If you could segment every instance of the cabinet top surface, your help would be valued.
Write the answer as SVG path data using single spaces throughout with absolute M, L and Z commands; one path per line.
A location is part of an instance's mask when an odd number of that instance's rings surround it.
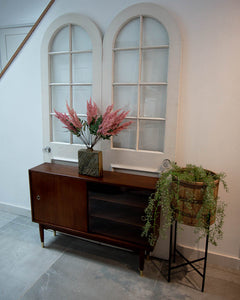
M 89 182 L 93 182 L 107 184 L 121 185 L 133 187 L 146 189 L 155 190 L 156 185 L 158 178 L 139 175 L 136 175 L 124 173 L 108 171 L 103 171 L 103 176 L 99 178 L 97 177 L 92 177 L 78 174 L 78 167 L 58 164 L 54 163 L 44 163 L 29 170 L 32 171 L 39 172 L 75 178 Z

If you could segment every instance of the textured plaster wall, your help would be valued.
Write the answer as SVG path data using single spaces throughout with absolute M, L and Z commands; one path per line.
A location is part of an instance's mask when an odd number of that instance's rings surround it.
M 209 169 L 226 172 L 230 191 L 228 195 L 220 188 L 220 196 L 228 202 L 224 227 L 224 239 L 220 242 L 218 248 L 210 247 L 210 251 L 230 257 L 239 257 L 240 230 L 240 203 L 239 199 L 240 191 L 239 179 L 240 175 L 239 155 L 240 151 L 240 140 L 239 136 L 240 122 L 239 114 L 240 108 L 240 41 L 239 37 L 240 19 L 240 0 L 191 0 L 158 0 L 154 1 L 144 1 L 157 3 L 169 11 L 180 27 L 183 42 L 182 63 L 176 159 L 179 164 L 192 163 L 199 164 Z M 42 162 L 42 122 L 41 99 L 41 69 L 40 52 L 42 38 L 50 23 L 58 17 L 66 13 L 77 12 L 90 17 L 98 26 L 103 34 L 113 19 L 120 11 L 129 6 L 143 1 L 125 0 L 114 1 L 110 0 L 56 0 L 53 6 L 9 69 L 0 81 L 0 139 L 1 143 L 0 154 L 0 202 L 19 207 L 30 209 L 28 178 L 28 169 Z M 180 235 L 180 243 L 186 246 L 202 249 L 202 243 L 195 245 L 192 231 L 189 226 Z M 168 242 L 162 242 L 157 245 L 156 254 L 162 256 Z

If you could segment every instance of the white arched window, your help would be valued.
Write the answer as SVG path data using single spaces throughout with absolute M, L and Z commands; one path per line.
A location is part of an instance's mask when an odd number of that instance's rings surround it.
M 59 18 L 48 29 L 43 42 L 43 72 L 43 87 L 44 95 L 43 108 L 44 120 L 44 134 L 45 144 L 50 146 L 52 152 L 44 154 L 47 161 L 53 159 L 68 160 L 72 160 L 81 145 L 81 141 L 69 132 L 63 128 L 63 124 L 55 117 L 54 109 L 61 112 L 66 112 L 66 102 L 77 111 L 78 115 L 85 119 L 86 115 L 86 102 L 92 96 L 100 107 L 101 75 L 101 58 L 102 48 L 101 37 L 96 25 L 87 18 L 80 15 L 70 14 Z M 48 66 L 48 73 L 46 67 L 46 66 Z
M 163 25 L 155 19 L 150 17 L 140 16 L 128 22 L 119 32 L 115 40 L 113 51 L 114 63 L 113 81 L 112 85 L 113 91 L 113 99 L 114 107 L 119 108 L 123 106 L 130 111 L 129 116 L 134 122 L 128 131 L 124 131 L 118 136 L 113 139 L 113 148 L 120 148 L 149 151 L 153 151 L 164 152 L 165 125 L 167 89 L 168 59 L 169 41 L 167 32 Z
M 175 159 L 175 154 L 177 119 L 178 94 L 180 70 L 180 35 L 177 27 L 168 13 L 159 6 L 154 4 L 138 4 L 128 8 L 119 14 L 113 21 L 104 37 L 103 58 L 103 99 L 105 106 L 112 102 L 115 108 L 123 108 L 130 111 L 128 118 L 134 121 L 129 129 L 121 132 L 118 136 L 113 138 L 110 145 L 105 145 L 105 155 L 109 161 L 104 160 L 105 167 L 139 171 L 157 173 L 163 159 Z

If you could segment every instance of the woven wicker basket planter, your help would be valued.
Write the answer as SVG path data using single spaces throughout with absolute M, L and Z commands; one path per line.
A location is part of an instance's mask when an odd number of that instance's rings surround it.
M 173 180 L 172 187 L 177 192 L 178 183 L 179 181 L 179 197 L 178 204 L 176 199 L 173 198 L 172 205 L 175 209 L 175 219 L 186 225 L 194 226 L 198 226 L 198 221 L 196 217 L 203 204 L 203 199 L 206 186 L 205 186 L 203 182 L 189 182 L 181 180 L 177 181 L 177 180 Z M 215 180 L 214 183 L 215 184 L 214 191 L 214 197 L 217 206 L 218 191 L 219 185 L 219 180 Z M 210 225 L 212 225 L 215 221 L 215 214 L 210 216 Z M 209 214 L 207 211 L 205 216 L 206 222 Z M 208 171 L 209 172 L 213 174 L 215 173 Z M 178 217 L 180 213 L 180 218 Z

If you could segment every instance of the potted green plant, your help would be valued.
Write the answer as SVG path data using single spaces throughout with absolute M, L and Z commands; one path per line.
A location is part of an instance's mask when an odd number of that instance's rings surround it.
M 200 233 L 199 239 L 209 234 L 209 240 L 213 245 L 217 245 L 217 240 L 221 239 L 223 235 L 222 229 L 224 216 L 225 202 L 217 201 L 218 197 L 218 186 L 221 181 L 226 191 L 228 191 L 227 185 L 224 179 L 226 174 L 222 173 L 218 174 L 197 166 L 188 164 L 185 168 L 180 167 L 175 163 L 171 163 L 171 168 L 162 173 L 157 183 L 155 193 L 150 196 L 147 208 L 145 210 L 145 226 L 144 224 L 142 235 L 148 238 L 150 245 L 154 245 L 158 237 L 159 229 L 159 222 L 161 210 L 164 217 L 164 223 L 160 233 L 164 236 L 167 230 L 175 220 L 185 225 L 195 226 L 196 231 Z
M 108 106 L 104 114 L 99 114 L 97 104 L 91 99 L 87 102 L 87 117 L 80 118 L 77 112 L 66 103 L 68 114 L 59 112 L 54 109 L 55 117 L 59 119 L 72 134 L 80 138 L 80 139 L 87 149 L 79 149 L 78 154 L 78 158 L 79 174 L 97 177 L 101 177 L 103 173 L 102 155 L 102 151 L 94 151 L 93 148 L 101 139 L 105 140 L 109 140 L 111 137 L 116 135 L 133 123 L 133 121 L 124 122 L 125 119 L 129 112 L 130 111 L 113 110 L 113 104 Z

